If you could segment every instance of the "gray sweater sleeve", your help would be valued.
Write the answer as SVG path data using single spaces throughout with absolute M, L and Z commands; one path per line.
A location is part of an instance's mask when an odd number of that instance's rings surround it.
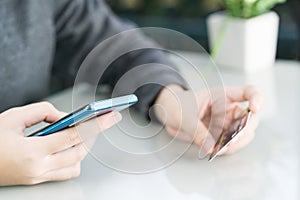
M 59 1 L 54 1 L 54 21 L 56 29 L 56 53 L 54 59 L 53 73 L 57 75 L 64 86 L 71 86 L 74 82 L 77 73 L 81 64 L 86 57 L 92 50 L 97 53 L 94 60 L 90 66 L 83 70 L 86 75 L 85 81 L 95 84 L 109 84 L 113 89 L 113 95 L 117 96 L 122 94 L 135 93 L 139 99 L 139 103 L 135 105 L 135 108 L 140 111 L 147 117 L 149 117 L 148 112 L 158 94 L 163 87 L 170 84 L 179 84 L 186 88 L 186 83 L 178 73 L 175 66 L 166 58 L 162 50 L 157 50 L 158 45 L 138 31 L 134 31 L 128 34 L 118 34 L 127 30 L 134 30 L 135 26 L 131 23 L 123 21 L 114 15 L 105 3 L 100 0 L 61 0 Z M 94 49 L 99 43 L 103 44 L 95 51 Z M 107 39 L 113 36 L 113 39 Z

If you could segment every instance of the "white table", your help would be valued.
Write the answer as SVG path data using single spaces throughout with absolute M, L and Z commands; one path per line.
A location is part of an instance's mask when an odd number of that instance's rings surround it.
M 89 155 L 82 163 L 82 173 L 80 177 L 71 181 L 48 183 L 28 187 L 22 186 L 0 188 L 0 199 L 28 199 L 32 200 L 61 199 L 149 199 L 222 199 L 228 200 L 239 199 L 287 199 L 291 200 L 300 199 L 299 188 L 300 187 L 299 164 L 300 158 L 299 154 L 300 150 L 298 145 L 300 140 L 300 113 L 300 65 L 297 61 L 276 61 L 275 68 L 257 74 L 249 75 L 243 75 L 236 73 L 222 72 L 224 84 L 240 84 L 249 83 L 258 85 L 262 90 L 265 96 L 265 105 L 261 115 L 261 120 L 256 137 L 252 143 L 244 149 L 234 155 L 218 158 L 211 163 L 197 158 L 197 151 L 195 147 L 191 147 L 185 154 L 169 166 L 152 173 L 138 175 L 119 172 L 104 165 Z M 147 152 L 155 149 L 163 142 L 169 138 L 164 131 L 160 132 L 157 139 L 153 139 L 148 142 L 132 142 L 132 138 L 122 133 L 121 129 L 131 129 L 137 136 L 139 131 L 143 130 L 142 136 L 146 136 L 156 127 L 152 126 L 145 128 L 141 127 L 144 122 L 133 113 L 134 120 L 139 121 L 140 127 L 133 127 L 131 119 L 126 111 L 120 126 L 112 128 L 101 135 L 97 141 L 96 145 L 92 152 L 100 155 L 114 166 L 125 169 L 135 166 L 139 169 L 148 164 L 132 160 L 127 161 L 132 163 L 126 163 L 126 159 L 110 149 L 103 141 L 108 138 L 113 143 L 131 151 Z M 71 111 L 72 90 L 68 90 L 48 98 L 59 108 L 66 111 Z M 195 53 L 183 53 L 182 55 L 195 63 L 201 63 L 201 56 Z M 166 158 L 153 156 L 150 160 L 158 163 Z M 84 87 L 78 98 L 85 100 Z M 182 143 L 174 142 L 174 152 Z M 184 67 L 185 74 L 189 74 L 189 69 Z M 179 65 L 181 61 L 174 59 Z M 174 156 L 170 151 L 170 157 Z

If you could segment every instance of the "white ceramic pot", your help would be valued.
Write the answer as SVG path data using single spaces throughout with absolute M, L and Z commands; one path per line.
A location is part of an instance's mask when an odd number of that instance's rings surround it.
M 278 15 L 272 11 L 262 15 L 248 19 L 243 19 L 228 17 L 225 12 L 218 12 L 210 15 L 207 20 L 209 36 L 209 42 L 211 50 L 217 40 L 219 40 L 215 58 L 216 64 L 220 67 L 235 70 L 249 72 L 256 72 L 262 69 L 272 67 L 274 64 L 276 54 L 279 19 Z M 220 31 L 224 33 L 219 34 Z

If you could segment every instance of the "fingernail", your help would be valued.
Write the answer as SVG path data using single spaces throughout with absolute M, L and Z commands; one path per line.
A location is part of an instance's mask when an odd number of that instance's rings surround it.
M 122 116 L 119 112 L 115 112 L 113 117 L 116 122 L 118 122 L 122 120 Z
M 256 112 L 260 110 L 260 105 L 254 101 L 252 102 L 251 103 L 252 107 L 254 107 L 254 112 Z M 252 109 L 252 111 L 253 111 L 253 110 Z
M 200 150 L 199 148 L 198 157 L 200 159 L 204 159 L 208 154 L 202 147 Z
M 204 143 L 204 148 L 207 152 L 211 153 L 215 144 L 215 140 L 214 139 L 211 135 L 207 137 L 205 142 Z
M 206 139 L 202 146 L 200 148 L 198 154 L 199 159 L 203 159 L 204 158 L 210 153 L 213 151 L 213 148 L 215 144 L 215 141 L 211 135 L 209 135 Z
M 242 111 L 241 113 L 241 111 L 237 109 L 234 113 L 234 119 L 236 119 L 241 116 Z
M 61 116 L 63 117 L 67 115 L 68 115 L 68 113 L 61 111 L 60 112 Z

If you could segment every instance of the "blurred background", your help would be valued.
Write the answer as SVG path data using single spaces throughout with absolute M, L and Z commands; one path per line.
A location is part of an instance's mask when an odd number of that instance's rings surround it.
M 125 19 L 131 20 L 141 27 L 160 27 L 172 29 L 188 35 L 198 42 L 209 52 L 206 22 L 206 17 L 211 13 L 223 9 L 218 0 L 105 0 L 116 14 Z M 277 5 L 273 10 L 279 14 L 280 18 L 280 25 L 278 41 L 277 58 L 284 59 L 300 60 L 300 0 L 286 0 L 288 1 L 284 4 Z

